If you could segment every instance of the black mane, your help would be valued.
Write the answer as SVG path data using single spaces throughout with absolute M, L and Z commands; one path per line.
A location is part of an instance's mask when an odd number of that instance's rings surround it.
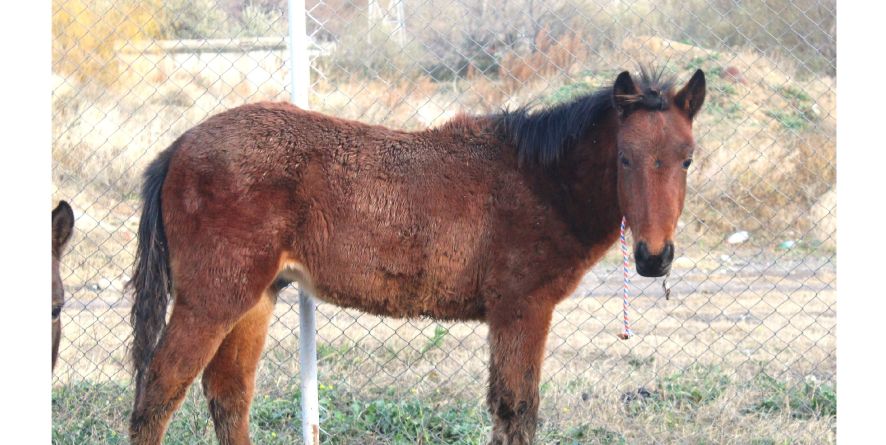
M 614 109 L 613 87 L 608 87 L 578 97 L 571 101 L 537 110 L 531 112 L 529 104 L 512 111 L 507 110 L 493 116 L 498 130 L 505 140 L 516 145 L 519 160 L 522 165 L 527 162 L 548 165 L 555 163 L 582 138 L 593 124 L 601 120 L 609 111 Z M 667 94 L 671 89 L 673 84 L 671 79 L 660 79 L 664 70 L 650 71 L 641 66 L 639 79 L 634 83 L 641 92 L 631 102 L 635 108 L 662 110 L 668 109 Z

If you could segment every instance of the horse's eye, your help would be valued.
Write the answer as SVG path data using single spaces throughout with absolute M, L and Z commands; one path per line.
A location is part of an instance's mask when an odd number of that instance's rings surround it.
M 692 163 L 693 160 L 691 158 L 686 160 L 685 160 L 682 165 L 684 169 L 688 169 Z
M 59 318 L 62 307 L 60 306 L 53 306 L 52 309 L 52 319 L 55 320 L 55 319 Z
M 629 167 L 631 164 L 629 160 L 622 154 L 620 157 L 620 161 L 623 166 L 625 167 Z

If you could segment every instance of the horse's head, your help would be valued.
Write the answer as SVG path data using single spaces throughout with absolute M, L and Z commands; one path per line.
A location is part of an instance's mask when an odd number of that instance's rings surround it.
M 616 79 L 613 90 L 613 98 L 619 117 L 619 129 L 617 138 L 618 158 L 618 202 L 632 231 L 635 240 L 634 251 L 637 271 L 641 276 L 654 277 L 663 276 L 669 272 L 674 253 L 673 235 L 683 208 L 686 188 L 686 175 L 692 161 L 695 146 L 692 130 L 692 120 L 701 107 L 705 97 L 705 80 L 703 71 L 698 70 L 683 88 L 675 92 L 666 81 L 662 83 L 644 74 L 643 82 L 636 84 L 628 72 L 622 72 Z
M 74 218 L 73 211 L 67 202 L 61 201 L 52 212 L 52 364 L 53 370 L 57 358 L 61 332 L 60 312 L 64 304 L 64 291 L 60 275 L 59 266 L 61 255 L 73 232 Z

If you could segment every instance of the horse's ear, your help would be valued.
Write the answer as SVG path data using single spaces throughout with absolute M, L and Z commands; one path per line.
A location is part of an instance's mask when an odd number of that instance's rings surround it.
M 636 86 L 628 71 L 623 71 L 616 78 L 613 88 L 613 100 L 620 114 L 623 114 L 627 106 L 638 101 L 640 92 Z
M 706 85 L 705 76 L 702 70 L 698 69 L 689 81 L 674 97 L 674 104 L 680 109 L 685 112 L 690 119 L 693 119 L 696 114 L 701 108 L 704 102 L 706 91 Z
M 69 204 L 65 201 L 60 201 L 56 208 L 52 212 L 52 251 L 59 255 L 73 233 L 74 219 L 73 211 Z

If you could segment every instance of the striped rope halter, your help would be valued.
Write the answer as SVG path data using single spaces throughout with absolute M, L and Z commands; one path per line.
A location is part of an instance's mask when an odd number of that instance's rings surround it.
M 623 258 L 623 275 L 624 279 L 623 292 L 623 331 L 618 335 L 621 340 L 627 340 L 635 335 L 630 326 L 628 311 L 630 305 L 629 300 L 629 288 L 630 284 L 629 273 L 629 253 L 625 234 L 626 230 L 626 218 L 623 216 L 620 227 L 620 241 Z M 669 300 L 671 289 L 667 282 L 670 272 L 663 279 L 662 286 L 666 300 Z
M 623 274 L 624 278 L 623 293 L 623 331 L 619 336 L 622 340 L 626 340 L 630 338 L 634 335 L 630 328 L 628 311 L 629 305 L 629 287 L 630 283 L 629 274 L 629 255 L 625 232 L 626 232 L 626 219 L 624 216 L 621 221 L 620 232 L 620 237 L 621 249 L 623 257 Z

